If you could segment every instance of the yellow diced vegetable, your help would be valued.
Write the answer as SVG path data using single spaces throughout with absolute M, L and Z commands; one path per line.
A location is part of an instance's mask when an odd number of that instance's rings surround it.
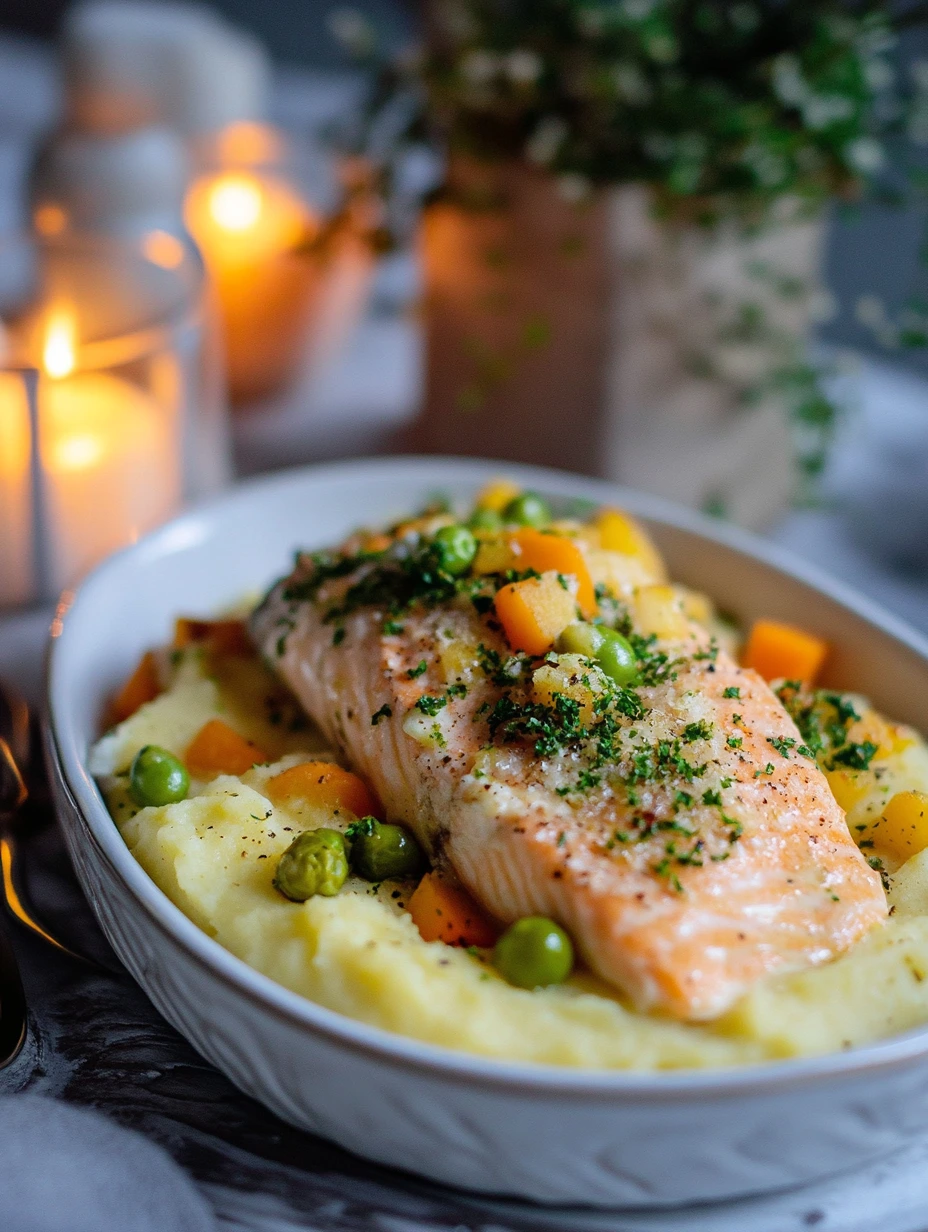
M 565 695 L 578 703 L 581 711 L 581 721 L 588 725 L 595 717 L 593 706 L 595 698 L 608 690 L 608 683 L 599 667 L 591 667 L 588 660 L 581 655 L 565 654 L 559 656 L 557 664 L 544 664 L 533 672 L 533 690 L 536 700 L 546 705 L 553 706 L 556 695 Z
M 504 573 L 508 570 L 516 567 L 516 556 L 510 542 L 510 537 L 496 537 L 481 541 L 472 566 L 473 572 L 478 575 Z
M 667 577 L 662 558 L 647 533 L 639 523 L 626 513 L 613 509 L 602 509 L 594 521 L 600 533 L 601 548 L 636 558 L 643 564 L 653 582 L 662 581 Z
M 665 585 L 650 585 L 638 589 L 635 593 L 633 603 L 633 622 L 637 630 L 645 635 L 653 634 L 661 638 L 684 638 L 690 635 L 689 623 L 683 610 L 680 597 L 674 587 Z
M 883 850 L 903 862 L 928 846 L 928 793 L 910 790 L 896 793 L 885 808 L 882 819 L 873 828 L 873 839 L 876 850 Z
M 489 482 L 478 495 L 475 503 L 478 508 L 487 509 L 499 513 L 514 499 L 521 494 L 521 488 L 511 481 L 503 479 L 497 479 Z

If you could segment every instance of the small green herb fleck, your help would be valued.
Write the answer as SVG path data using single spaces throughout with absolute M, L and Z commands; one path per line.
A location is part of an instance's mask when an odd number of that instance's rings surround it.
M 447 705 L 447 699 L 442 697 L 434 696 L 426 694 L 419 698 L 415 705 L 420 712 L 428 716 L 433 717 L 443 708 Z
M 391 706 L 388 704 L 384 704 L 380 709 L 371 716 L 371 726 L 377 726 L 382 719 L 391 717 L 393 712 Z
M 832 754 L 829 764 L 829 770 L 841 766 L 858 771 L 866 771 L 878 750 L 878 746 L 869 740 L 861 743 L 852 742 L 847 744 Z

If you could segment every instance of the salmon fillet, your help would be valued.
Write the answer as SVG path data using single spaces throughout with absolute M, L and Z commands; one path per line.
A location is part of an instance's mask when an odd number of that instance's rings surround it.
M 478 902 L 503 923 L 538 913 L 566 927 L 585 963 L 641 1010 L 663 1012 L 688 1021 L 717 1017 L 762 977 L 826 962 L 849 948 L 888 913 L 881 881 L 857 848 L 822 772 L 803 749 L 797 728 L 772 690 L 755 672 L 740 667 L 694 622 L 678 637 L 651 643 L 639 688 L 621 691 L 597 724 L 566 731 L 547 722 L 550 712 L 532 703 L 532 673 L 541 662 L 511 653 L 494 618 L 461 595 L 437 606 L 416 605 L 396 617 L 376 602 L 339 613 L 339 603 L 367 569 L 316 585 L 313 559 L 304 556 L 293 574 L 275 587 L 252 619 L 253 634 L 264 653 L 349 764 L 375 787 L 391 819 L 409 825 L 437 864 L 449 867 Z

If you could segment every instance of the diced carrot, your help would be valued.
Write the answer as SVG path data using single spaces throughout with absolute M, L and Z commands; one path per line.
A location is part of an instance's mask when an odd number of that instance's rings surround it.
M 516 568 L 533 569 L 540 573 L 552 571 L 577 578 L 578 586 L 576 599 L 582 613 L 588 619 L 596 615 L 597 605 L 594 587 L 586 561 L 580 546 L 572 539 L 565 536 L 549 534 L 530 528 L 525 528 L 514 533 L 512 538 L 517 554 Z
M 144 704 L 153 700 L 162 692 L 155 656 L 151 651 L 147 651 L 142 657 L 131 676 L 127 680 L 112 701 L 110 708 L 112 723 L 123 722 L 134 714 Z
M 344 809 L 359 817 L 368 816 L 383 818 L 383 809 L 375 795 L 360 777 L 333 763 L 316 761 L 301 763 L 286 770 L 267 781 L 266 790 L 271 801 L 276 804 L 283 804 L 290 800 L 301 799 L 318 806 Z
M 662 558 L 645 530 L 635 519 L 621 511 L 607 508 L 600 511 L 595 520 L 595 525 L 599 531 L 601 547 L 606 550 L 613 551 L 638 559 L 656 581 L 664 580 L 666 574 Z
M 433 872 L 425 875 L 408 901 L 407 908 L 423 939 L 430 942 L 440 940 L 450 945 L 486 947 L 494 945 L 500 930 L 493 921 L 464 890 L 451 884 Z
M 576 598 L 562 587 L 555 572 L 548 572 L 539 577 L 508 584 L 498 592 L 495 599 L 495 611 L 511 648 L 532 655 L 542 655 L 551 647 L 558 636 L 576 617 Z
M 173 645 L 175 649 L 181 649 L 194 644 L 207 644 L 212 651 L 221 654 L 249 655 L 254 653 L 254 647 L 248 635 L 246 624 L 241 620 L 204 620 L 182 617 L 176 620 Z
M 744 666 L 752 668 L 768 681 L 782 678 L 800 681 L 806 684 L 813 683 L 821 668 L 828 652 L 828 646 L 825 641 L 796 627 L 775 621 L 762 619 L 754 622 L 743 657 Z
M 214 719 L 207 722 L 194 738 L 187 750 L 185 760 L 190 773 L 201 778 L 222 774 L 241 775 L 257 763 L 266 762 L 269 758 L 259 747 L 247 740 L 222 720 Z

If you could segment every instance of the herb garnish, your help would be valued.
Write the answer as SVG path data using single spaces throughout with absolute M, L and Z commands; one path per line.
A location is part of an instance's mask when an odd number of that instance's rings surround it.
M 447 705 L 447 699 L 443 697 L 428 695 L 427 694 L 420 697 L 414 705 L 422 713 L 430 717 L 434 717 L 439 711 Z

